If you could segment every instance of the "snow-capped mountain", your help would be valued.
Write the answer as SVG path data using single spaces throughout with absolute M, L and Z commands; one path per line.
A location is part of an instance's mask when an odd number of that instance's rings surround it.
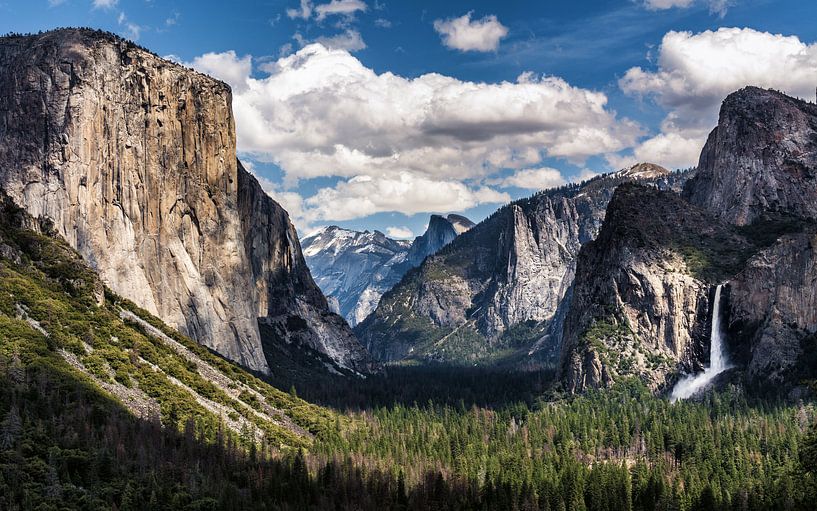
M 395 285 L 408 270 L 419 265 L 428 256 L 434 253 L 474 225 L 470 220 L 462 216 L 453 214 L 448 216 L 432 215 L 426 232 L 412 241 L 393 240 L 378 230 L 361 232 L 334 226 L 324 227 L 310 234 L 301 241 L 305 258 L 315 281 L 327 297 L 331 307 L 345 318 L 353 326 L 360 322 L 376 308 L 381 296 Z

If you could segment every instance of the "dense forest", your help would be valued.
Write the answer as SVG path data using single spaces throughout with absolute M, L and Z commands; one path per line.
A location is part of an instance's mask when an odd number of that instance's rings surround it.
M 408 406 L 400 404 L 353 413 L 349 425 L 321 433 L 311 449 L 270 451 L 242 447 L 228 435 L 218 434 L 212 442 L 190 420 L 181 431 L 135 418 L 94 389 L 64 376 L 43 360 L 29 365 L 19 355 L 1 355 L 0 509 L 532 509 L 599 510 L 810 509 L 816 495 L 817 433 L 808 429 L 814 418 L 813 406 L 750 402 L 736 393 L 711 394 L 705 401 L 671 404 L 634 385 L 567 401 L 511 404 L 495 408 L 425 404 Z

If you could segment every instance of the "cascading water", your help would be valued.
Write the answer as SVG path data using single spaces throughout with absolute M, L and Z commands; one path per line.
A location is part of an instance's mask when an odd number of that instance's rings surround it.
M 671 401 L 676 401 L 680 399 L 687 399 L 706 386 L 718 375 L 730 367 L 725 350 L 720 318 L 720 304 L 722 285 L 716 286 L 713 309 L 710 352 L 710 363 L 703 372 L 695 375 L 686 375 L 676 384 L 671 393 Z

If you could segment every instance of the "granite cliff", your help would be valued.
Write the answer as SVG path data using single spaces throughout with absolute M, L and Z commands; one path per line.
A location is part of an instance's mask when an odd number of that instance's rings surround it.
M 750 255 L 753 245 L 731 225 L 714 219 L 704 211 L 685 202 L 676 193 L 626 183 L 618 188 L 607 209 L 607 215 L 598 238 L 583 247 L 578 259 L 572 301 L 564 323 L 560 372 L 568 391 L 576 392 L 608 385 L 623 376 L 637 375 L 653 390 L 661 389 L 681 370 L 698 371 L 707 360 L 711 312 L 710 297 L 712 285 L 721 282 L 736 272 Z
M 49 218 L 57 232 L 87 260 L 111 289 L 141 306 L 190 337 L 249 368 L 264 372 L 270 368 L 262 350 L 258 317 L 280 324 L 279 318 L 287 314 L 303 318 L 309 344 L 344 365 L 356 366 L 366 357 L 342 320 L 331 316 L 304 263 L 298 241 L 286 214 L 238 164 L 230 89 L 226 84 L 168 61 L 113 35 L 89 30 L 65 29 L 32 36 L 13 36 L 0 38 L 0 186 L 34 217 Z M 346 356 L 347 347 L 357 355 Z
M 725 326 L 727 353 L 748 386 L 777 391 L 797 387 L 803 379 L 813 378 L 817 345 L 815 316 L 817 267 L 814 250 L 817 200 L 817 106 L 774 92 L 749 86 L 728 96 L 722 105 L 719 122 L 703 148 L 698 171 L 685 185 L 682 196 L 628 186 L 619 188 L 609 208 L 599 239 L 582 247 L 571 306 L 563 326 L 560 374 L 566 389 L 573 392 L 608 385 L 621 378 L 637 376 L 655 390 L 667 389 L 680 373 L 695 373 L 708 363 L 714 286 L 725 284 L 720 320 Z
M 737 225 L 748 225 L 770 214 L 780 214 L 817 220 L 817 105 L 787 96 L 779 92 L 752 87 L 747 87 L 728 96 L 722 104 L 718 125 L 710 134 L 700 157 L 697 175 L 685 186 L 684 195 L 690 203 L 703 207 L 715 216 Z

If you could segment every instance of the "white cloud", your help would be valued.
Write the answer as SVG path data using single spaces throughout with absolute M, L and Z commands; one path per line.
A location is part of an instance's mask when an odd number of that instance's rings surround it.
M 674 8 L 689 8 L 696 4 L 698 0 L 644 0 L 644 6 L 649 10 L 664 10 Z M 708 6 L 710 13 L 717 14 L 722 18 L 726 14 L 728 7 L 732 5 L 732 0 L 700 0 L 700 2 Z
M 118 25 L 119 25 L 125 28 L 125 36 L 133 41 L 137 41 L 139 38 L 143 29 L 143 27 L 137 24 L 130 22 L 124 12 L 120 12 L 117 19 Z M 115 1 L 110 5 L 115 5 Z
M 366 48 L 366 45 L 358 31 L 350 29 L 348 29 L 344 32 L 334 36 L 322 36 L 315 39 L 314 42 L 319 43 L 331 49 L 338 49 L 352 52 L 361 50 Z M 300 41 L 302 47 L 304 42 L 302 38 Z
M 305 218 L 310 221 L 325 220 L 349 220 L 383 212 L 399 211 L 409 215 L 422 212 L 450 210 L 463 210 L 485 203 L 498 203 L 509 202 L 511 198 L 508 194 L 498 192 L 487 187 L 470 188 L 460 181 L 435 179 L 406 172 L 400 172 L 395 175 L 387 174 L 376 176 L 360 175 L 338 183 L 334 188 L 322 188 L 313 196 L 305 200 Z
M 414 233 L 407 227 L 389 226 L 391 227 L 387 227 L 386 232 L 387 236 L 394 239 L 411 239 L 415 237 Z
M 362 0 L 332 0 L 328 3 L 319 5 L 315 7 L 316 17 L 316 21 L 321 21 L 330 15 L 340 15 L 349 16 L 359 11 L 367 11 L 367 6 Z
M 289 56 L 259 66 L 268 76 L 252 79 L 250 57 L 239 58 L 234 52 L 206 55 L 194 60 L 191 66 L 227 80 L 234 88 L 234 107 L 240 152 L 261 161 L 273 162 L 283 170 L 287 188 L 296 184 L 297 180 L 333 176 L 341 179 L 336 184 L 298 202 L 296 197 L 289 197 L 300 213 L 287 209 L 302 222 L 352 219 L 383 211 L 397 211 L 407 213 L 461 210 L 483 203 L 508 201 L 509 197 L 488 187 L 485 180 L 502 168 L 523 169 L 537 166 L 545 155 L 580 162 L 590 156 L 615 152 L 634 144 L 641 132 L 637 126 L 606 109 L 606 95 L 572 86 L 559 78 L 522 74 L 516 82 L 486 83 L 469 82 L 434 73 L 409 79 L 390 73 L 376 74 L 348 52 L 312 44 Z
M 645 7 L 650 10 L 663 10 L 673 8 L 686 8 L 691 6 L 696 0 L 645 0 L 644 3 Z
M 100 8 L 105 9 L 109 9 L 114 7 L 118 4 L 118 0 L 93 0 L 93 8 L 98 9 Z
M 708 132 L 717 124 L 717 116 L 720 104 L 729 93 L 748 85 L 779 89 L 789 94 L 802 97 L 812 97 L 817 71 L 817 44 L 806 44 L 797 37 L 761 32 L 746 28 L 722 28 L 697 34 L 689 32 L 669 32 L 664 37 L 659 51 L 658 68 L 654 71 L 645 70 L 640 67 L 631 68 L 619 81 L 620 88 L 629 95 L 651 99 L 668 111 L 661 127 L 661 133 L 638 146 L 631 158 L 610 157 L 611 162 L 652 161 L 668 167 L 682 167 L 695 164 Z
M 305 19 L 305 20 L 310 18 L 312 14 L 313 10 L 313 5 L 311 0 L 300 0 L 300 4 L 299 8 L 295 9 L 287 9 L 286 13 L 289 18 L 293 19 L 298 18 Z
M 500 40 L 508 35 L 508 28 L 501 24 L 495 15 L 487 16 L 479 20 L 471 20 L 472 11 L 460 17 L 434 21 L 434 29 L 443 36 L 443 44 L 447 47 L 463 51 L 474 51 L 487 52 L 497 50 Z
M 379 18 L 374 21 L 375 25 L 381 28 L 390 28 L 392 27 L 392 23 L 390 20 L 383 18 Z
M 686 168 L 696 164 L 708 130 L 699 130 L 687 130 L 681 133 L 675 132 L 661 133 L 646 140 L 633 149 L 632 154 L 623 156 L 609 155 L 606 160 L 614 168 L 621 169 L 630 167 L 635 164 L 643 162 L 657 163 L 669 169 Z
M 367 11 L 367 5 L 361 0 L 332 0 L 328 3 L 316 5 L 310 0 L 300 0 L 299 7 L 287 9 L 286 13 L 289 18 L 294 19 L 299 19 L 308 20 L 314 16 L 317 21 L 323 21 L 327 16 L 338 15 L 348 17 L 352 17 L 357 11 Z
M 247 81 L 252 70 L 252 59 L 249 55 L 239 58 L 235 52 L 231 50 L 223 53 L 207 53 L 197 57 L 188 65 L 201 72 L 217 78 L 230 84 L 235 93 L 246 90 L 248 86 Z
M 565 184 L 566 181 L 560 172 L 556 169 L 545 167 L 540 168 L 535 168 L 518 170 L 512 175 L 501 180 L 499 184 L 504 188 L 510 187 L 514 187 L 532 190 L 541 190 L 556 187 Z

